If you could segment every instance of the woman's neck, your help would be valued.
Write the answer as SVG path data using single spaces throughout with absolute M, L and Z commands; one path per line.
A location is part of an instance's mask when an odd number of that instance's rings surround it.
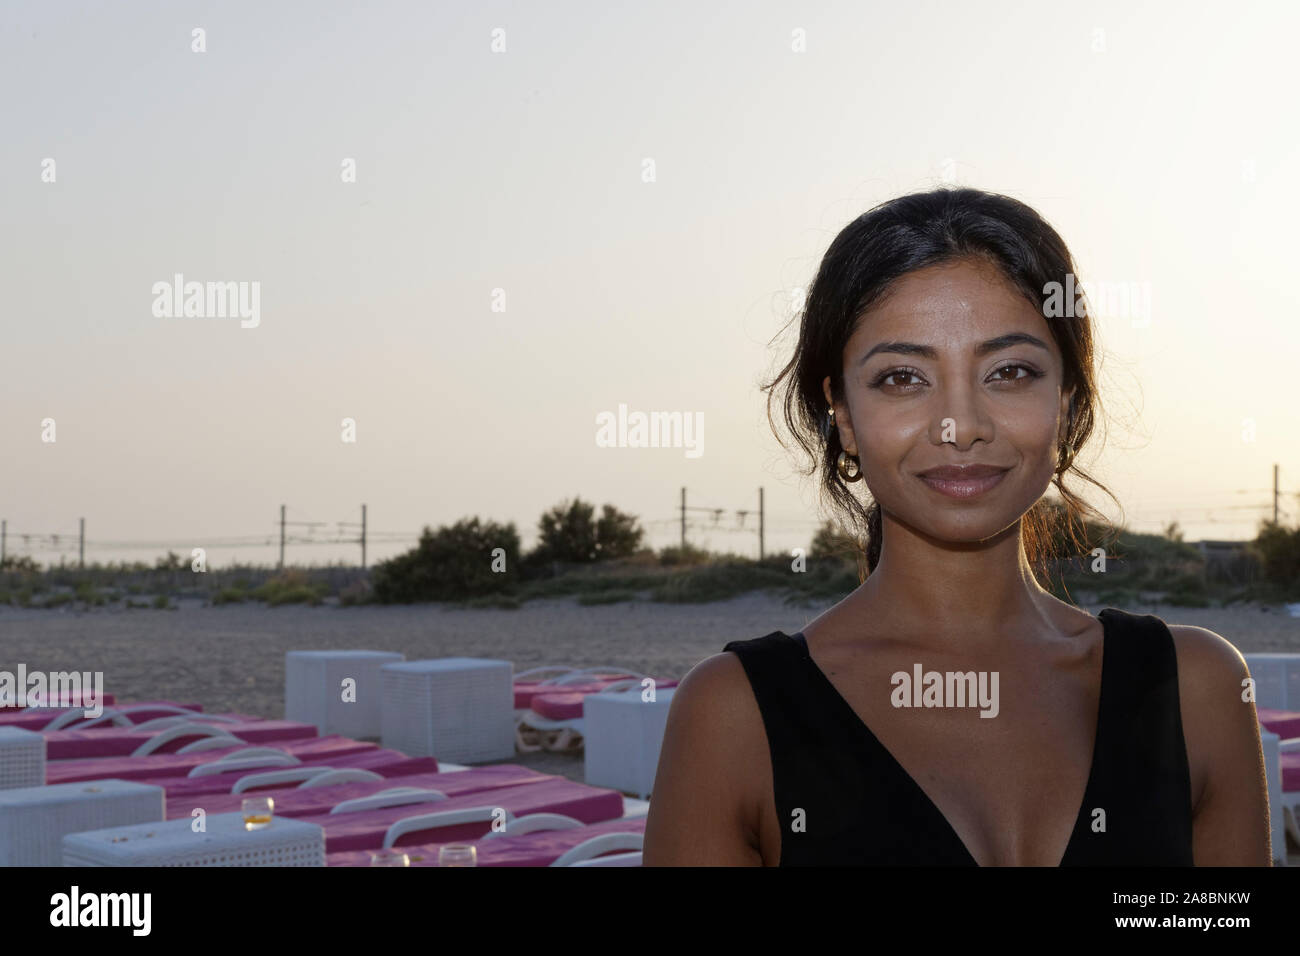
M 880 560 L 856 594 L 873 609 L 873 618 L 900 635 L 924 643 L 960 640 L 966 645 L 1002 643 L 1010 627 L 1024 634 L 1024 628 L 1047 624 L 1050 605 L 1056 601 L 1036 582 L 1023 547 L 1019 522 L 993 538 L 978 542 L 958 544 L 939 541 L 885 517 Z M 919 633 L 905 633 L 920 628 Z

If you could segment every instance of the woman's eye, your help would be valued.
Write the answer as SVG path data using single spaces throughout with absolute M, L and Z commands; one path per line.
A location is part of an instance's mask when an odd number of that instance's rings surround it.
M 995 376 L 999 376 L 998 381 L 1017 381 L 1040 377 L 1041 373 L 1028 366 L 1020 364 L 1014 364 L 999 368 L 994 373 Z M 1003 373 L 1018 371 L 1023 371 L 1025 375 L 1020 375 L 1004 376 Z
M 874 388 L 887 387 L 896 390 L 911 390 L 925 384 L 918 371 L 910 369 L 894 369 L 881 374 L 871 383 Z M 990 381 L 1008 383 L 1018 382 L 1040 378 L 1043 373 L 1028 365 L 1016 363 L 995 370 Z
M 891 380 L 899 377 L 904 378 L 919 378 L 914 372 L 903 370 L 895 370 L 885 373 L 876 380 L 876 386 L 889 385 L 895 387 L 908 387 L 913 383 L 901 382 L 892 382 Z

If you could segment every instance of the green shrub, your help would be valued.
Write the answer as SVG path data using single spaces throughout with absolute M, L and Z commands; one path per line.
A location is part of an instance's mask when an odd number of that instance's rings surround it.
M 713 560 L 713 555 L 705 549 L 699 548 L 687 543 L 685 547 L 673 546 L 662 548 L 659 553 L 659 563 L 663 566 L 696 566 L 706 564 Z
M 520 551 L 519 535 L 513 524 L 499 525 L 493 522 L 482 522 L 477 517 L 461 520 L 454 525 L 440 527 L 436 532 L 426 527 L 415 549 L 376 565 L 372 577 L 374 598 L 383 603 L 405 603 L 436 600 L 459 600 L 507 591 L 518 578 Z M 494 571 L 494 551 L 499 548 L 503 551 L 504 571 Z
M 322 603 L 322 597 L 318 589 L 305 585 L 283 586 L 269 595 L 266 599 L 268 606 L 273 607 L 293 603 L 307 603 L 314 606 Z
M 754 564 L 727 562 L 675 572 L 652 592 L 652 600 L 667 603 L 702 603 L 729 599 L 748 592 L 770 588 L 785 588 L 791 586 L 790 575 Z
M 1252 551 L 1258 554 L 1265 579 L 1271 584 L 1281 589 L 1284 593 L 1295 594 L 1300 586 L 1300 528 L 1290 529 L 1266 520 L 1262 524 L 1256 539 L 1252 544 Z
M 596 518 L 594 506 L 575 497 L 571 502 L 563 502 L 544 513 L 538 522 L 539 544 L 530 557 L 539 562 L 554 561 L 572 563 L 588 563 L 628 557 L 640 549 L 644 533 L 637 523 L 636 517 L 619 511 L 610 504 L 603 505 L 600 517 Z

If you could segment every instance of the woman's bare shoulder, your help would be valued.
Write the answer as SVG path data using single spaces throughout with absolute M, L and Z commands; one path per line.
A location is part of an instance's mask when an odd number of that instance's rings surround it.
M 759 841 L 758 799 L 761 756 L 766 743 L 760 715 L 741 660 L 735 653 L 723 651 L 700 662 L 679 682 L 671 701 L 646 828 L 644 865 L 754 865 L 763 862 Z
M 695 665 L 679 683 L 673 698 L 672 707 L 679 711 L 686 711 L 710 719 L 713 731 L 720 725 L 711 722 L 725 720 L 729 723 L 737 719 L 744 721 L 757 712 L 756 704 L 746 672 L 738 654 L 731 651 L 723 651 L 706 658 Z

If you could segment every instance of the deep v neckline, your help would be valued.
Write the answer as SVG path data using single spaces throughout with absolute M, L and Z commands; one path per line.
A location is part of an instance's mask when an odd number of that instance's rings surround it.
M 802 631 L 787 637 L 801 653 L 803 658 L 830 692 L 836 707 L 845 713 L 865 737 L 870 745 L 878 749 L 887 759 L 898 777 L 902 779 L 941 824 L 948 836 L 966 859 L 966 865 L 980 866 L 959 834 L 938 806 L 856 712 L 812 658 Z M 1103 719 L 1106 696 L 1108 663 L 1112 655 L 1107 651 L 1111 628 L 1104 608 L 1097 616 L 1102 626 L 1102 660 L 1094 738 L 1088 774 L 1073 825 L 1060 861 L 1056 864 L 1058 868 L 1068 862 L 1094 789 L 1099 755 L 1103 745 L 1103 733 L 1107 724 Z

